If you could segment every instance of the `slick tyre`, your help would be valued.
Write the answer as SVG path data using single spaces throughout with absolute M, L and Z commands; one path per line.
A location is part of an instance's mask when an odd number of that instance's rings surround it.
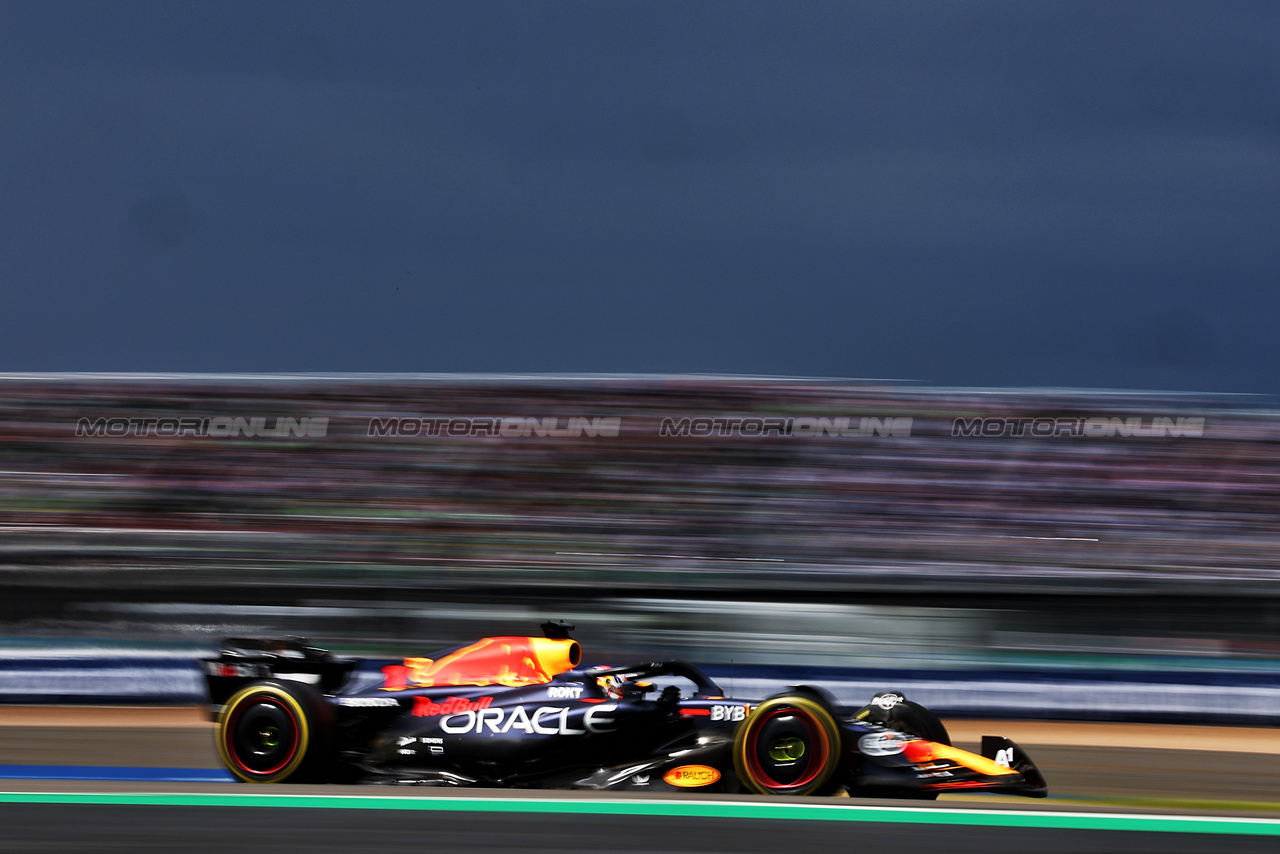
M 309 782 L 317 779 L 325 761 L 332 724 L 332 712 L 322 696 L 308 684 L 273 682 L 255 683 L 242 688 L 229 698 L 217 723 L 216 746 L 223 763 L 240 781 L 254 783 Z
M 832 713 L 814 697 L 800 694 L 784 694 L 767 699 L 754 709 L 736 733 L 733 751 L 735 768 L 738 778 L 748 790 L 759 794 L 776 795 L 812 795 L 828 792 L 841 755 L 840 733 Z

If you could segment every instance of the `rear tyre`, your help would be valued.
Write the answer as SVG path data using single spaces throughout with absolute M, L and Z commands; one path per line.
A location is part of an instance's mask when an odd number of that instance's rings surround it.
M 799 694 L 784 694 L 767 699 L 755 708 L 737 731 L 734 744 L 734 763 L 738 779 L 752 792 L 770 795 L 808 795 L 826 792 L 841 757 L 839 729 L 831 712 L 813 697 Z
M 229 698 L 218 721 L 216 732 L 216 745 L 220 757 L 228 769 L 241 781 L 255 783 L 305 782 L 316 779 L 324 764 L 332 725 L 332 711 L 322 696 L 311 686 L 302 683 L 258 682 L 240 689 Z

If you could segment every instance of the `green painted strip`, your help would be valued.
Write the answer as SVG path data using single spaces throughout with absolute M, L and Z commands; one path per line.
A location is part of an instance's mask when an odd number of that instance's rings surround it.
M 602 799 L 566 799 L 403 796 L 182 793 L 42 793 L 0 792 L 0 803 L 15 803 L 192 806 L 406 810 L 468 812 L 614 815 L 640 817 L 672 816 L 705 818 L 842 821 L 967 826 L 991 826 L 1054 829 L 1199 833 L 1280 836 L 1280 819 L 1204 816 L 1174 816 L 1133 813 L 1100 813 L 1057 811 L 967 810 L 938 808 L 857 806 L 832 803 L 801 804 L 770 802 L 685 801 Z

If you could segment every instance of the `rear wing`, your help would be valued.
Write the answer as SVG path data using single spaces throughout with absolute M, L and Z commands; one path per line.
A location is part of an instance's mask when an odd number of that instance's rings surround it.
M 211 716 L 216 719 L 227 699 L 244 684 L 254 681 L 269 679 L 303 682 L 317 687 L 322 693 L 332 694 L 342 686 L 358 663 L 357 659 L 335 657 L 326 650 L 308 645 L 303 638 L 265 639 L 229 638 L 221 642 L 218 657 L 200 659 L 207 686 Z

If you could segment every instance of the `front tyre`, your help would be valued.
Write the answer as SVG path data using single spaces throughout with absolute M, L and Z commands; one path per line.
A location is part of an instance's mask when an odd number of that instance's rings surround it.
M 330 726 L 327 704 L 314 689 L 305 684 L 274 682 L 258 682 L 239 689 L 227 702 L 217 724 L 216 745 L 220 757 L 228 769 L 241 781 L 255 783 L 299 782 L 311 776 L 323 759 Z
M 734 762 L 737 776 L 748 789 L 758 794 L 779 795 L 807 795 L 821 793 L 826 790 L 840 760 L 840 734 L 834 718 L 825 705 L 806 695 L 784 694 L 767 699 L 754 709 L 736 733 L 734 744 Z

